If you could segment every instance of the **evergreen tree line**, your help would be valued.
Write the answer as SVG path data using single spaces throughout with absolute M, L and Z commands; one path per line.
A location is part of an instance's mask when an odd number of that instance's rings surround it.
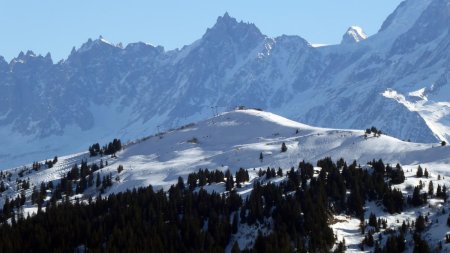
M 44 200 L 48 195 L 50 198 L 50 202 L 54 204 L 58 201 L 76 194 L 82 194 L 90 187 L 94 187 L 102 193 L 109 187 L 112 186 L 112 175 L 106 175 L 100 178 L 100 173 L 94 173 L 105 166 L 102 159 L 98 165 L 94 163 L 88 166 L 87 161 L 82 161 L 80 167 L 78 164 L 74 164 L 70 171 L 63 176 L 56 185 L 51 181 L 47 183 L 41 183 L 39 190 L 36 186 L 32 188 L 31 201 L 32 204 L 37 204 L 38 210 L 39 212 L 44 205 Z M 13 200 L 6 198 L 0 217 L 0 223 L 12 217 L 14 213 L 18 213 L 20 209 L 25 203 L 25 193 L 23 190 L 29 189 L 30 185 L 29 181 L 17 179 L 17 189 L 23 192 Z
M 42 163 L 40 162 L 33 162 L 31 166 L 32 167 L 23 166 L 18 173 L 19 178 L 20 177 L 24 177 L 27 174 L 31 174 L 33 169 L 33 171 L 38 171 L 42 168 L 52 168 L 54 164 L 55 164 L 58 162 L 58 158 L 56 155 L 53 159 L 47 160 Z M 7 174 L 8 176 L 7 179 L 10 180 L 11 175 L 8 171 Z M 5 179 L 4 175 L 0 175 L 0 179 Z
M 182 190 L 178 187 L 172 186 L 167 193 L 163 191 L 154 191 L 152 187 L 111 195 L 107 198 L 99 198 L 86 204 L 80 202 L 72 203 L 66 200 L 58 204 L 49 203 L 45 212 L 41 212 L 30 218 L 13 220 L 11 225 L 4 223 L 0 226 L 0 252 L 72 252 L 80 246 L 90 252 L 222 252 L 228 243 L 231 235 L 230 215 L 238 210 L 241 204 L 239 196 L 234 192 L 228 198 L 215 193 L 209 194 L 203 190 L 197 192 Z
M 225 173 L 219 170 L 209 171 L 211 170 L 205 169 L 206 170 L 201 169 L 197 172 L 191 173 L 188 175 L 187 182 L 189 189 L 192 190 L 198 187 L 202 187 L 208 184 L 225 182 L 225 186 L 227 191 L 231 191 L 235 186 L 240 187 L 242 183 L 247 182 L 250 180 L 248 171 L 242 168 L 240 168 L 235 174 L 234 178 L 229 169 Z M 183 179 L 180 178 L 179 181 Z
M 405 181 L 401 165 L 392 167 L 381 160 L 371 162 L 372 169 L 362 169 L 355 161 L 349 165 L 342 159 L 335 162 L 329 157 L 316 162 L 322 169 L 316 173 L 312 164 L 302 161 L 297 168 L 291 168 L 286 174 L 286 180 L 276 184 L 268 183 L 263 178 L 256 180 L 248 197 L 243 200 L 235 191 L 241 183 L 249 181 L 248 171 L 240 169 L 233 176 L 229 170 L 225 172 L 204 170 L 189 174 L 186 185 L 182 177 L 166 192 L 148 187 L 111 195 L 107 198 L 99 197 L 93 201 L 71 203 L 67 197 L 77 193 L 83 193 L 88 187 L 96 187 L 100 192 L 113 184 L 111 175 L 100 178 L 100 174 L 94 173 L 103 166 L 95 164 L 89 166 L 86 161 L 74 166 L 56 185 L 41 184 L 40 189 L 34 187 L 31 201 L 39 206 L 38 214 L 30 218 L 13 215 L 25 201 L 25 194 L 14 201 L 7 200 L 1 213 L 0 238 L 0 252 L 73 252 L 76 247 L 86 248 L 90 252 L 223 252 L 233 234 L 238 232 L 242 223 L 255 228 L 268 223 L 274 229 L 270 235 L 258 234 L 253 249 L 240 249 L 236 243 L 232 252 L 327 252 L 335 245 L 335 237 L 329 225 L 332 215 L 344 213 L 361 218 L 364 214 L 364 202 L 369 201 L 381 202 L 389 213 L 401 212 L 406 204 L 403 194 L 391 186 Z M 225 194 L 209 193 L 199 187 L 209 184 L 225 182 Z M 375 229 L 386 226 L 386 222 L 371 216 L 368 223 Z M 266 179 L 283 175 L 283 171 L 269 168 L 264 172 Z M 51 201 L 44 202 L 46 194 L 51 193 Z M 345 250 L 345 241 L 339 244 L 338 249 Z M 373 240 L 373 232 L 369 232 L 367 241 Z M 39 208 L 46 205 L 45 213 Z M 11 217 L 11 225 L 5 221 Z
M 364 239 L 360 245 L 360 250 L 367 250 L 364 246 L 374 247 L 373 253 L 400 253 L 406 250 L 406 238 L 409 232 L 413 239 L 414 244 L 413 249 L 413 253 L 427 253 L 431 252 L 427 241 L 422 239 L 421 233 L 426 229 L 427 223 L 430 222 L 427 216 L 420 215 L 411 223 L 403 221 L 402 225 L 397 230 L 387 229 L 387 224 L 386 220 L 376 219 L 376 215 L 372 213 L 369 217 L 368 225 L 376 230 L 370 229 L 364 238 Z M 378 233 L 378 240 L 374 240 L 374 233 L 381 231 L 378 229 L 382 226 L 385 230 L 384 233 Z M 382 241 L 383 234 L 389 235 L 383 248 L 379 243 Z M 436 251 L 439 252 L 442 248 L 442 243 L 439 241 Z
M 317 162 L 317 166 L 322 168 L 317 177 L 313 177 L 314 173 L 313 165 L 305 162 L 300 162 L 296 172 L 293 167 L 287 174 L 289 180 L 286 182 L 288 189 L 295 190 L 299 185 L 302 189 L 306 189 L 310 185 L 319 182 L 322 184 L 331 210 L 337 213 L 345 212 L 354 215 L 359 218 L 363 216 L 364 212 L 363 206 L 366 201 L 378 201 L 383 204 L 386 210 L 391 213 L 402 212 L 405 202 L 402 193 L 391 185 L 402 183 L 405 179 L 403 171 L 399 164 L 394 169 L 389 165 L 384 165 L 383 160 L 371 161 L 372 170 L 363 169 L 355 162 L 349 165 L 342 159 L 338 160 L 335 164 L 330 158 L 325 158 Z
M 379 137 L 382 133 L 382 131 L 377 129 L 376 127 L 372 126 L 371 128 L 367 128 L 365 131 L 365 134 L 366 136 L 372 133 L 374 133 L 372 134 L 376 137 L 377 136 Z
M 104 155 L 116 155 L 114 154 L 122 149 L 122 145 L 120 139 L 115 139 L 111 142 L 110 142 L 102 147 L 101 148 L 99 143 L 96 143 L 90 146 L 89 147 L 88 149 L 91 157 L 99 155 L 103 156 Z
M 278 176 L 281 177 L 283 176 L 283 172 L 281 168 L 278 168 L 278 169 L 276 172 L 274 168 L 272 168 L 268 167 L 267 170 L 262 170 L 261 168 L 258 172 L 258 176 L 260 177 L 264 177 L 265 175 L 265 179 L 269 179 L 274 178 Z
M 246 250 L 250 252 L 273 252 L 273 248 L 280 252 L 294 252 L 293 243 L 304 252 L 308 249 L 316 251 L 329 250 L 335 242 L 332 230 L 328 225 L 328 215 L 324 201 L 315 202 L 316 187 L 298 191 L 295 195 L 284 197 L 285 185 L 277 186 L 273 184 L 263 185 L 256 183 L 253 192 L 243 205 L 243 200 L 233 189 L 227 194 L 208 193 L 204 190 L 190 190 L 181 179 L 177 185 L 173 186 L 166 192 L 161 190 L 156 192 L 150 187 L 112 195 L 107 198 L 99 198 L 94 201 L 90 199 L 87 204 L 79 202 L 73 203 L 64 198 L 62 202 L 48 202 L 46 212 L 39 211 L 37 215 L 32 217 L 13 219 L 11 225 L 5 222 L 0 227 L 0 234 L 5 235 L 0 240 L 0 252 L 70 252 L 81 246 L 92 252 L 223 252 L 233 234 L 237 233 L 240 223 L 255 224 L 256 221 L 264 222 L 266 217 L 274 217 L 275 232 L 268 236 L 259 235 L 255 243 L 255 248 Z M 79 180 L 81 172 L 74 167 L 65 178 L 69 180 Z M 35 201 L 41 201 L 40 192 L 36 191 Z M 242 170 L 236 174 L 244 178 L 248 175 Z M 43 183 L 41 193 L 46 191 L 50 188 Z M 256 199 L 265 201 L 256 205 Z M 260 216 L 259 210 L 263 210 Z
M 405 251 L 406 247 L 406 243 L 404 234 L 401 230 L 398 234 L 394 235 L 388 237 L 386 243 L 384 247 L 380 247 L 378 243 L 375 245 L 374 253 L 400 253 Z M 413 249 L 413 253 L 428 253 L 432 252 L 429 245 L 428 245 L 427 241 L 423 239 L 419 233 L 414 233 L 412 237 L 414 242 Z M 441 249 L 437 249 L 433 252 L 438 252 L 443 249 L 441 244 Z

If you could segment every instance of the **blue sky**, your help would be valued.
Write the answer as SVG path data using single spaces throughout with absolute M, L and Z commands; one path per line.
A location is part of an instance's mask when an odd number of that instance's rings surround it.
M 376 33 L 384 20 L 402 0 L 293 0 L 279 1 L 257 0 L 228 0 L 224 1 L 206 0 L 163 0 L 159 1 L 145 0 L 130 0 L 126 1 L 110 0 L 42 0 L 36 1 L 16 0 L 12 1 L 0 0 L 0 23 L 1 31 L 0 54 L 8 60 L 18 55 L 20 51 L 32 50 L 36 53 L 45 54 L 49 51 L 55 61 L 66 58 L 73 46 L 78 47 L 89 38 L 96 38 L 100 35 L 112 43 L 127 43 L 141 41 L 156 45 L 161 45 L 168 49 L 173 49 L 191 43 L 202 36 L 207 28 L 212 26 L 218 17 L 226 12 L 237 19 L 255 23 L 264 34 L 274 37 L 284 34 L 301 36 L 312 43 L 329 44 L 338 43 L 346 29 L 352 25 L 361 25 L 369 36 Z

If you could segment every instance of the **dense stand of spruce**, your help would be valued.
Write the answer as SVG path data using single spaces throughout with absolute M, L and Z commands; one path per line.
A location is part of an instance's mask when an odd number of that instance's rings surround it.
M 338 242 L 330 226 L 334 214 L 348 214 L 364 220 L 364 202 L 377 201 L 388 213 L 399 213 L 408 205 L 415 206 L 425 204 L 426 194 L 415 194 L 410 198 L 405 198 L 401 192 L 391 186 L 404 182 L 405 178 L 400 164 L 393 167 L 384 164 L 382 160 L 371 162 L 372 170 L 363 169 L 354 162 L 349 165 L 342 159 L 335 163 L 329 157 L 316 162 L 321 171 L 315 171 L 312 163 L 300 162 L 297 168 L 291 168 L 285 175 L 286 179 L 276 184 L 270 182 L 270 178 L 283 177 L 283 170 L 270 168 L 258 171 L 259 178 L 255 180 L 251 193 L 244 199 L 235 191 L 249 180 L 248 170 L 239 169 L 234 176 L 229 172 L 202 170 L 189 175 L 186 184 L 182 178 L 167 191 L 160 190 L 156 191 L 150 186 L 104 197 L 96 196 L 114 183 L 111 176 L 101 178 L 97 172 L 103 165 L 82 163 L 80 167 L 76 165 L 55 185 L 51 182 L 41 184 L 40 189 L 34 188 L 31 202 L 39 206 L 37 215 L 28 218 L 19 213 L 26 200 L 24 196 L 5 202 L 0 215 L 0 252 L 98 252 L 222 252 L 229 246 L 232 252 L 328 252 L 333 249 L 337 252 L 345 252 L 345 241 Z M 429 252 L 429 247 L 420 235 L 427 225 L 427 217 L 419 216 L 415 224 L 405 224 L 397 231 L 392 231 L 383 248 L 373 235 L 381 227 L 386 227 L 386 220 L 377 219 L 372 213 L 368 224 L 361 227 L 365 238 L 360 248 L 373 248 L 373 252 L 401 252 L 405 249 L 404 240 L 407 233 L 412 233 L 415 244 L 414 252 Z M 272 229 L 270 234 L 259 233 L 252 248 L 240 249 L 234 238 L 241 228 L 243 223 L 258 231 L 264 224 Z M 226 191 L 222 194 L 208 192 L 202 189 L 204 185 L 224 182 Z M 76 193 L 85 194 L 86 200 L 78 201 L 68 198 Z M 441 191 L 441 198 L 447 198 Z M 124 169 L 119 166 L 118 172 Z M 51 197 L 45 202 L 45 197 Z

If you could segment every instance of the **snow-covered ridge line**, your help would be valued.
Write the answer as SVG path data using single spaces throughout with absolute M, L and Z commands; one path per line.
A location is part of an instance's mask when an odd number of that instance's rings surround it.
M 356 160 L 363 164 L 375 158 L 381 158 L 390 163 L 414 164 L 438 161 L 444 162 L 450 160 L 446 154 L 448 147 L 438 147 L 438 144 L 421 144 L 402 141 L 386 135 L 374 136 L 365 134 L 363 130 L 330 129 L 313 127 L 293 121 L 272 113 L 256 110 L 238 110 L 220 114 L 215 117 L 168 132 L 164 132 L 124 145 L 125 149 L 117 154 L 118 158 L 102 157 L 92 157 L 86 152 L 60 157 L 58 162 L 53 168 L 40 171 L 30 176 L 31 182 L 36 183 L 57 179 L 75 164 L 85 160 L 89 163 L 102 161 L 109 163 L 101 172 L 106 173 L 114 173 L 118 165 L 122 165 L 125 169 L 123 174 L 124 180 L 112 187 L 111 192 L 117 192 L 130 188 L 144 186 L 151 184 L 157 187 L 166 187 L 174 183 L 179 176 L 185 176 L 191 172 L 201 168 L 217 169 L 224 170 L 229 169 L 233 171 L 239 168 L 294 167 L 302 160 L 313 162 L 322 158 L 329 156 L 335 159 L 343 158 L 349 161 Z M 287 144 L 288 152 L 280 152 L 281 143 Z M 21 167 L 4 171 L 18 173 Z M 260 154 L 264 154 L 264 160 L 260 160 Z

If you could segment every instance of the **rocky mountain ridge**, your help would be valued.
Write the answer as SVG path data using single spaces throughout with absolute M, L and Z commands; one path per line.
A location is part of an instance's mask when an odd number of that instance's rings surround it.
M 207 30 L 204 36 L 190 45 L 170 51 L 143 43 L 133 43 L 124 47 L 107 42 L 104 38 L 89 40 L 78 49 L 74 48 L 66 60 L 54 63 L 50 55 L 40 56 L 31 52 L 23 53 L 8 63 L 1 57 L 0 64 L 0 137 L 6 144 L 0 150 L 0 167 L 4 168 L 32 161 L 85 149 L 86 145 L 95 142 L 103 142 L 115 137 L 128 140 L 209 117 L 215 113 L 242 105 L 270 110 L 278 114 L 312 125 L 339 128 L 366 128 L 373 125 L 387 133 L 402 139 L 423 142 L 436 142 L 450 137 L 449 99 L 450 41 L 449 37 L 450 11 L 448 0 L 407 0 L 401 4 L 382 26 L 379 33 L 357 43 L 315 47 L 301 37 L 284 35 L 274 38 L 267 37 L 253 24 L 235 20 L 228 13 L 218 18 L 215 25 Z M 400 101 L 398 96 L 385 96 L 387 89 L 403 97 Z M 421 90 L 421 96 L 414 96 Z

